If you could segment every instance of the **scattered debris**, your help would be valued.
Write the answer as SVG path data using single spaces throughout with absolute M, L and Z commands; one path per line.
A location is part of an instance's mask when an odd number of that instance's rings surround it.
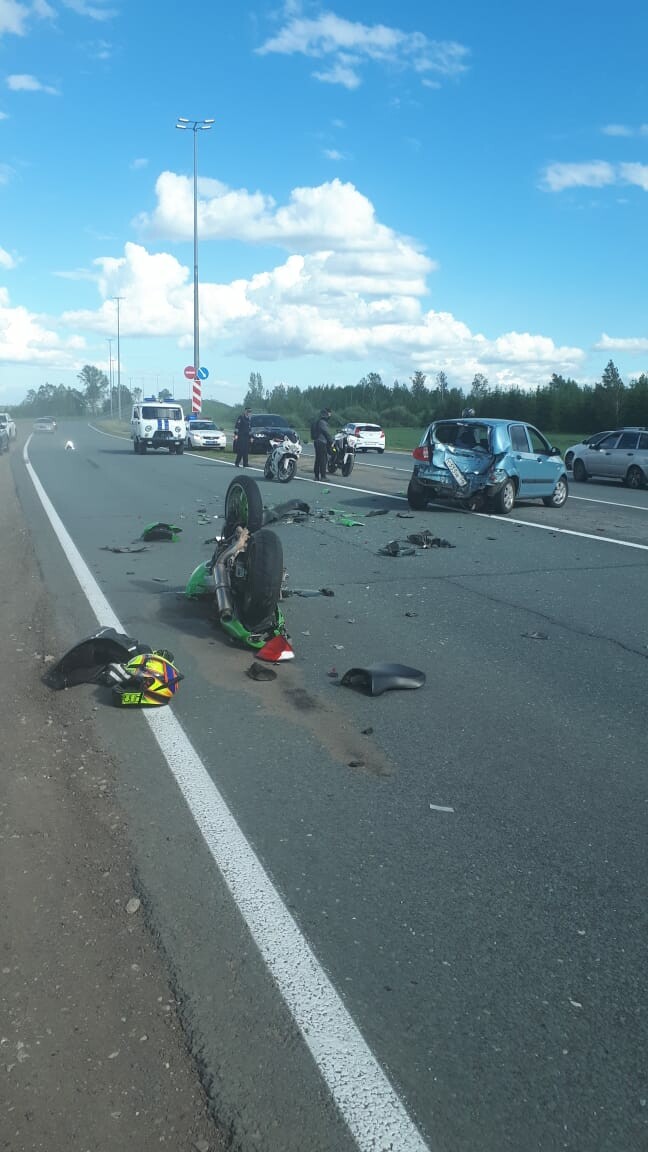
M 374 731 L 373 727 L 368 727 L 366 728 L 361 730 L 361 734 L 367 735 L 371 735 Z
M 132 897 L 127 903 L 125 909 L 128 915 L 132 915 L 136 913 L 140 909 L 141 905 L 141 900 L 136 897 Z
M 522 632 L 521 637 L 539 640 L 545 640 L 549 639 L 548 634 L 538 631 L 532 632 Z
M 310 505 L 303 501 L 297 499 L 293 499 L 276 505 L 264 507 L 262 523 L 264 527 L 290 516 L 293 522 L 303 521 L 307 518 L 310 513 Z
M 129 546 L 101 546 L 101 550 L 105 550 L 110 552 L 119 554 L 124 553 L 139 553 L 148 551 L 148 547 L 144 546 L 133 547 Z
M 344 645 L 336 644 L 334 646 L 335 649 L 340 651 L 344 650 Z
M 419 614 L 415 611 L 405 611 L 405 616 L 409 618 L 416 618 Z
M 297 596 L 307 598 L 322 596 L 330 597 L 335 595 L 331 589 L 324 588 L 320 589 L 297 589 L 281 588 L 281 599 L 285 599 L 291 596 Z
M 348 766 L 352 768 L 361 768 L 365 766 L 364 761 L 359 759 L 355 759 L 348 762 Z
M 401 664 L 386 662 L 382 662 L 367 666 L 349 669 L 342 677 L 341 685 L 357 689 L 371 696 L 377 696 L 388 690 L 397 689 L 412 689 L 421 687 L 426 681 L 425 672 Z
M 153 576 L 152 579 L 155 582 L 164 583 L 168 582 L 168 578 L 158 577 Z
M 76 449 L 72 440 L 67 440 L 65 446 L 65 450 L 68 451 L 73 451 Z
M 337 679 L 339 677 L 339 673 L 337 671 L 335 667 L 332 667 L 327 674 L 328 677 Z
M 378 516 L 387 515 L 389 510 L 385 508 L 379 508 L 370 510 L 365 514 L 366 518 Z
M 353 526 L 363 526 L 361 521 L 354 520 L 351 516 L 343 516 L 337 518 L 335 522 L 337 524 L 350 527 Z
M 427 529 L 422 532 L 410 534 L 407 538 L 409 542 L 418 546 L 424 549 L 435 547 L 442 548 L 454 548 L 455 546 L 445 539 L 440 537 L 434 536 Z
M 397 518 L 408 519 L 414 518 L 414 513 L 398 512 L 396 514 Z
M 161 541 L 165 540 L 176 541 L 178 534 L 182 532 L 182 528 L 165 522 L 156 522 L 145 527 L 142 533 L 141 539 L 148 541 Z
M 283 662 L 294 659 L 294 650 L 285 635 L 278 634 L 273 636 L 256 652 L 259 659 L 271 663 L 276 663 Z
M 43 681 L 51 688 L 59 690 L 85 683 L 97 682 L 97 678 L 111 662 L 124 663 L 143 650 L 151 651 L 148 647 L 140 644 L 134 639 L 107 626 L 74 645 L 44 674 Z
M 271 668 L 260 664 L 255 661 L 246 671 L 246 675 L 251 679 L 258 681 L 268 681 L 276 679 L 277 673 Z
M 430 810 L 448 813 L 454 813 L 454 807 L 438 805 L 430 803 L 429 806 Z
M 413 546 L 403 543 L 398 540 L 393 540 L 388 542 L 385 546 L 379 549 L 379 554 L 393 557 L 406 556 L 411 556 L 416 554 L 416 550 Z

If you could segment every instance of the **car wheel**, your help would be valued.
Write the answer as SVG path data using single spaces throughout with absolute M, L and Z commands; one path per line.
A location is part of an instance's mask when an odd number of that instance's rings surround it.
M 573 463 L 573 477 L 576 482 L 586 482 L 589 478 L 584 465 L 580 459 L 575 459 Z
M 551 496 L 543 497 L 543 504 L 547 507 L 560 508 L 564 506 L 568 496 L 568 486 L 566 478 L 563 475 L 559 480 Z
M 644 486 L 645 482 L 645 476 L 641 469 L 636 465 L 629 468 L 624 481 L 625 486 L 631 489 L 638 489 Z
M 414 480 L 411 480 L 408 486 L 407 495 L 408 504 L 414 511 L 421 511 L 426 508 L 428 501 L 428 497 L 424 488 Z
M 175 449 L 177 455 L 180 455 L 184 453 L 184 446 L 185 448 L 184 442 L 179 442 L 181 443 L 176 444 Z
M 516 488 L 515 483 L 512 479 L 508 479 L 493 499 L 493 508 L 496 513 L 500 515 L 508 515 L 513 509 L 515 504 Z
M 383 454 L 385 450 L 383 449 L 385 448 L 379 448 L 378 451 L 379 454 Z
M 565 463 L 566 468 L 571 472 L 573 466 L 574 456 L 573 452 L 567 452 L 564 457 Z

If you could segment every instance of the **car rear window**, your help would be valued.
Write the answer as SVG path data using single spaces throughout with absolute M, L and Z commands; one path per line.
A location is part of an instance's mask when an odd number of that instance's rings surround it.
M 445 421 L 433 426 L 432 431 L 435 440 L 440 443 L 459 447 L 483 449 L 488 451 L 490 442 L 490 429 L 488 425 L 470 424 L 459 421 Z
M 642 433 L 640 437 L 639 445 L 639 449 L 643 451 L 648 451 L 648 434 Z

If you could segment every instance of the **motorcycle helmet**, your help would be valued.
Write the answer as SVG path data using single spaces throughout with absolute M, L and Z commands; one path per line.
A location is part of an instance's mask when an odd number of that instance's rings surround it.
M 179 683 L 183 676 L 173 663 L 173 655 L 164 649 L 150 653 L 138 654 L 125 665 L 111 665 L 110 670 L 113 680 L 117 682 L 113 684 L 113 701 L 120 706 L 159 706 L 169 703 L 176 691 Z
M 473 418 L 476 414 L 474 408 L 464 408 L 461 414 L 462 418 Z

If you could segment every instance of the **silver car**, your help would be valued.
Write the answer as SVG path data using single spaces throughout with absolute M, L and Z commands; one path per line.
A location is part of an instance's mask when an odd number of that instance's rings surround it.
M 645 486 L 648 481 L 648 431 L 641 428 L 624 428 L 609 433 L 594 443 L 584 443 L 574 447 L 572 467 L 574 481 L 586 481 L 591 477 L 620 480 L 629 488 L 636 489 Z

